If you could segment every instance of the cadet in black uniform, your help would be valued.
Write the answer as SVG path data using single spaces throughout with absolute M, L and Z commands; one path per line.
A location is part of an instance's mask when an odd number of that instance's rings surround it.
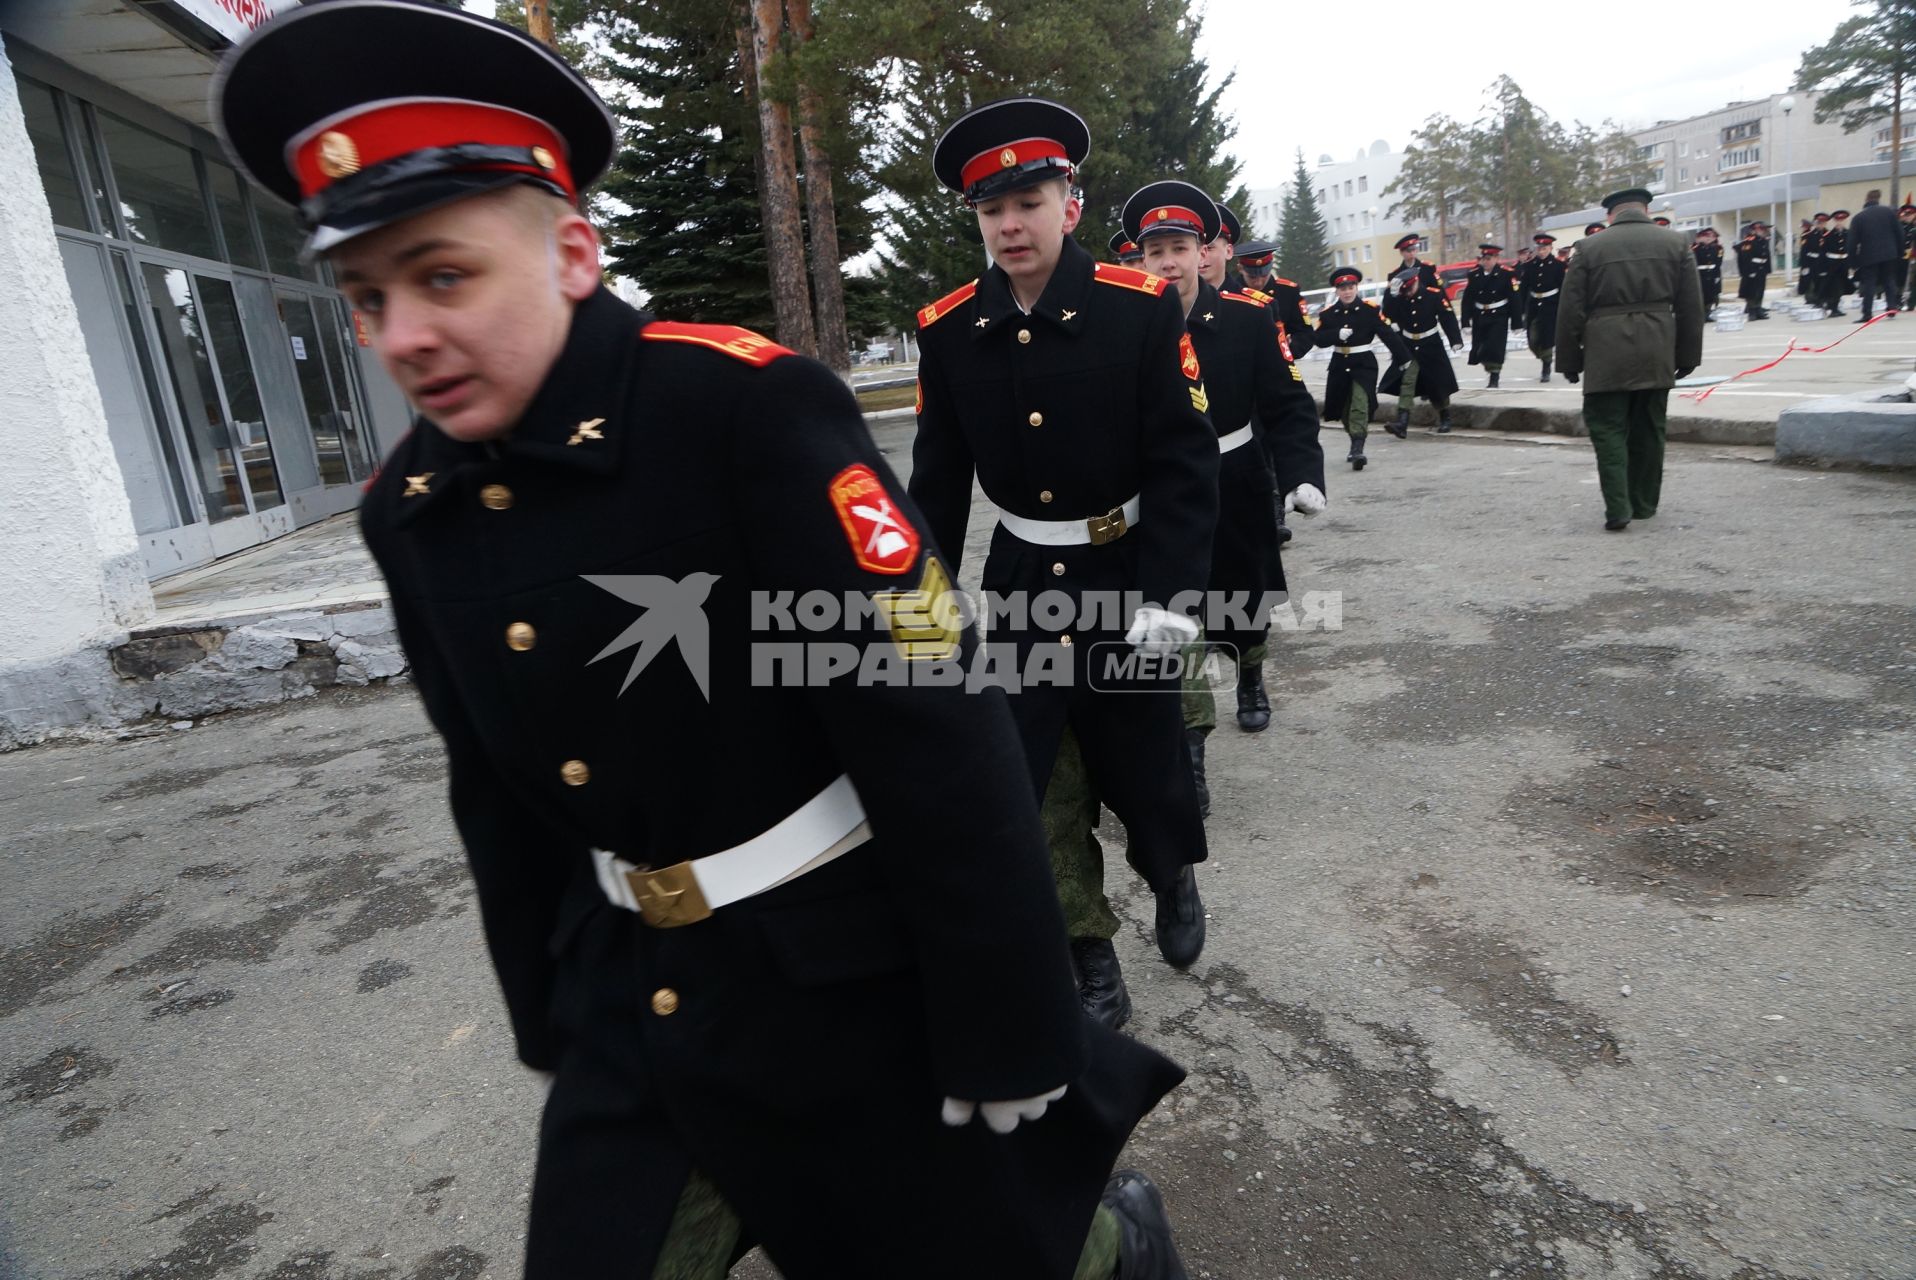
M 1142 248 L 1130 239 L 1121 228 L 1111 236 L 1108 242 L 1109 251 L 1120 265 L 1135 265 L 1141 260 L 1143 253 Z
M 1480 263 L 1470 272 L 1462 296 L 1462 326 L 1472 333 L 1468 363 L 1482 365 L 1488 373 L 1488 388 L 1497 388 L 1507 348 L 1512 301 L 1517 295 L 1516 274 L 1499 260 L 1503 247 L 1487 242 L 1480 244 Z
M 1822 248 L 1824 264 L 1823 289 L 1821 301 L 1828 318 L 1842 317 L 1846 314 L 1842 308 L 1842 300 L 1852 290 L 1849 257 L 1850 237 L 1848 226 L 1849 212 L 1839 208 L 1830 215 L 1830 224 L 1824 236 Z
M 1905 194 L 1905 203 L 1897 210 L 1903 240 L 1902 274 L 1893 281 L 1898 287 L 1898 297 L 1901 301 L 1897 309 L 1906 310 L 1916 306 L 1916 283 L 1910 280 L 1910 264 L 1916 257 L 1916 203 L 1911 203 L 1911 195 Z
M 1829 233 L 1829 214 L 1819 211 L 1812 215 L 1812 225 L 1801 234 L 1799 242 L 1799 294 L 1810 304 L 1828 309 L 1824 302 L 1828 270 L 1825 262 L 1824 245 Z
M 1280 544 L 1288 543 L 1293 536 L 1286 517 L 1291 510 L 1310 516 L 1323 509 L 1316 501 L 1322 495 L 1300 490 L 1298 481 L 1282 483 L 1294 470 L 1283 452 L 1287 442 L 1317 436 L 1318 408 L 1295 362 L 1310 350 L 1312 329 L 1299 291 L 1294 283 L 1272 275 L 1270 267 L 1276 247 L 1252 241 L 1254 266 L 1248 267 L 1272 287 L 1266 292 L 1231 274 L 1230 268 L 1243 262 L 1243 250 L 1235 245 L 1239 220 L 1226 206 L 1216 203 L 1222 232 L 1202 256 L 1202 278 L 1216 290 L 1242 293 L 1270 307 L 1277 325 L 1278 344 L 1288 373 L 1288 383 L 1279 392 L 1285 412 L 1281 421 L 1266 419 L 1259 443 L 1277 480 L 1275 514 Z
M 1767 233 L 1767 225 L 1759 221 L 1748 224 L 1745 234 L 1736 247 L 1736 254 L 1739 272 L 1738 297 L 1745 302 L 1747 318 L 1758 320 L 1769 319 L 1769 314 L 1763 303 L 1770 265 L 1770 243 Z
M 1400 438 L 1406 437 L 1413 400 L 1420 395 L 1436 407 L 1439 414 L 1438 434 L 1451 431 L 1449 400 L 1459 387 L 1448 354 L 1463 351 L 1459 325 L 1439 284 L 1424 282 L 1435 279 L 1434 271 L 1428 278 L 1409 265 L 1392 276 L 1392 287 L 1381 306 L 1385 318 L 1396 328 L 1407 348 L 1406 356 L 1395 361 L 1385 373 L 1379 387 L 1382 395 L 1399 397 L 1398 412 L 1389 430 Z
M 1418 273 L 1425 287 L 1442 287 L 1442 282 L 1434 266 L 1421 260 L 1418 255 L 1418 248 L 1423 238 L 1414 232 L 1401 237 L 1393 247 L 1400 253 L 1402 260 L 1401 266 L 1390 274 L 1395 279 L 1405 270 L 1412 270 Z
M 1377 398 L 1378 365 L 1371 345 L 1382 341 L 1395 364 L 1409 359 L 1409 350 L 1374 302 L 1356 297 L 1363 274 L 1352 266 L 1335 270 L 1328 280 L 1337 296 L 1318 313 L 1316 345 L 1330 349 L 1322 420 L 1342 423 L 1350 441 L 1347 459 L 1356 471 L 1366 466 L 1365 444 L 1369 423 Z M 1392 425 L 1389 430 L 1400 439 L 1407 437 L 1407 429 Z
M 1554 253 L 1555 236 L 1540 232 L 1532 237 L 1538 251 L 1518 283 L 1526 297 L 1527 341 L 1529 349 L 1541 362 L 1540 382 L 1550 382 L 1555 343 L 1556 319 L 1561 287 L 1566 273 L 1565 264 Z
M 1070 237 L 1081 213 L 1068 181 L 1090 144 L 1083 120 L 1055 103 L 1026 97 L 980 107 L 951 125 L 934 150 L 937 177 L 975 207 L 993 268 L 919 313 L 921 403 L 910 490 L 939 546 L 962 548 L 975 480 L 998 512 L 981 586 L 992 597 L 1069 597 L 1077 611 L 1052 630 L 1036 614 L 992 619 L 992 648 L 1028 671 L 1035 659 L 1056 664 L 1070 679 L 1023 685 L 1011 699 L 1036 793 L 1043 795 L 1061 732 L 1072 727 L 1091 783 L 1127 827 L 1129 861 L 1156 893 L 1159 950 L 1176 966 L 1190 965 L 1202 949 L 1205 922 L 1191 865 L 1206 858 L 1203 826 L 1183 740 L 1176 673 L 1112 674 L 1134 646 L 1152 655 L 1174 654 L 1200 632 L 1185 610 L 1207 585 L 1217 513 L 1218 450 L 1198 360 L 1185 331 L 1182 307 L 1162 279 L 1137 270 L 1096 264 Z M 1111 937 L 1079 934 L 1071 925 L 1082 991 L 1121 989 Z M 1125 617 L 1086 598 L 1092 592 L 1129 592 Z
M 965 659 L 975 641 L 939 599 L 948 571 L 836 376 L 744 329 L 653 322 L 602 287 L 596 233 L 573 204 L 611 158 L 613 122 L 586 82 L 526 35 L 456 9 L 338 0 L 282 12 L 228 56 L 215 81 L 215 119 L 234 162 L 298 215 L 368 327 L 378 357 L 423 415 L 368 486 L 361 515 L 422 700 L 447 749 L 451 807 L 477 886 L 481 919 L 522 1061 L 550 1077 L 530 1210 L 525 1274 L 540 1279 L 665 1274 L 714 1280 L 754 1241 L 794 1280 L 913 1274 L 1182 1275 L 1157 1194 L 1133 1174 L 1098 1192 L 1130 1128 L 1180 1074 L 1150 1050 L 1086 1025 L 1078 1013 L 1035 808 L 1004 698 L 910 680 L 773 678 L 760 646 L 802 638 L 761 620 L 759 601 L 807 593 L 867 597 L 877 608 L 803 640 L 844 644 L 882 662 Z
M 1716 306 L 1721 296 L 1723 251 L 1714 228 L 1705 226 L 1695 233 L 1692 251 L 1696 259 L 1699 282 L 1702 294 L 1704 312 L 1706 319 Z

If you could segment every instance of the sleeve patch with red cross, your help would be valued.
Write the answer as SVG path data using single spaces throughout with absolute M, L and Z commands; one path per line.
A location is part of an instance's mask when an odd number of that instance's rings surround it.
M 915 565 L 921 546 L 920 535 L 905 517 L 873 471 L 863 464 L 851 464 L 835 476 L 829 484 L 829 497 L 848 538 L 857 564 L 868 572 L 891 575 L 905 574 Z

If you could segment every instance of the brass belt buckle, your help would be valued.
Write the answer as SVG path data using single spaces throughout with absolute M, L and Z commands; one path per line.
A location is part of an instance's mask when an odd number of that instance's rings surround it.
M 646 925 L 657 928 L 674 928 L 708 919 L 712 913 L 703 896 L 689 862 L 681 862 L 662 868 L 638 867 L 626 873 L 626 879 L 638 904 L 642 920 Z
M 1090 517 L 1086 522 L 1092 545 L 1103 545 L 1115 541 L 1126 533 L 1128 528 L 1122 506 L 1111 508 L 1105 515 Z

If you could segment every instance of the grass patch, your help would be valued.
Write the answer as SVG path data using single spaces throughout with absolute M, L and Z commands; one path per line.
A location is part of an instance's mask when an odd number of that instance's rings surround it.
M 857 397 L 861 410 L 867 413 L 884 410 L 911 407 L 916 403 L 916 386 L 857 392 Z

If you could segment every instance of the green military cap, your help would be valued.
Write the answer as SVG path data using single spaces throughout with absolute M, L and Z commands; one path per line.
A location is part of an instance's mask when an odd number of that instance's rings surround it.
M 1653 197 L 1651 192 L 1641 187 L 1631 187 L 1611 193 L 1602 200 L 1602 205 L 1607 212 L 1613 211 L 1617 205 L 1631 203 L 1649 204 Z

